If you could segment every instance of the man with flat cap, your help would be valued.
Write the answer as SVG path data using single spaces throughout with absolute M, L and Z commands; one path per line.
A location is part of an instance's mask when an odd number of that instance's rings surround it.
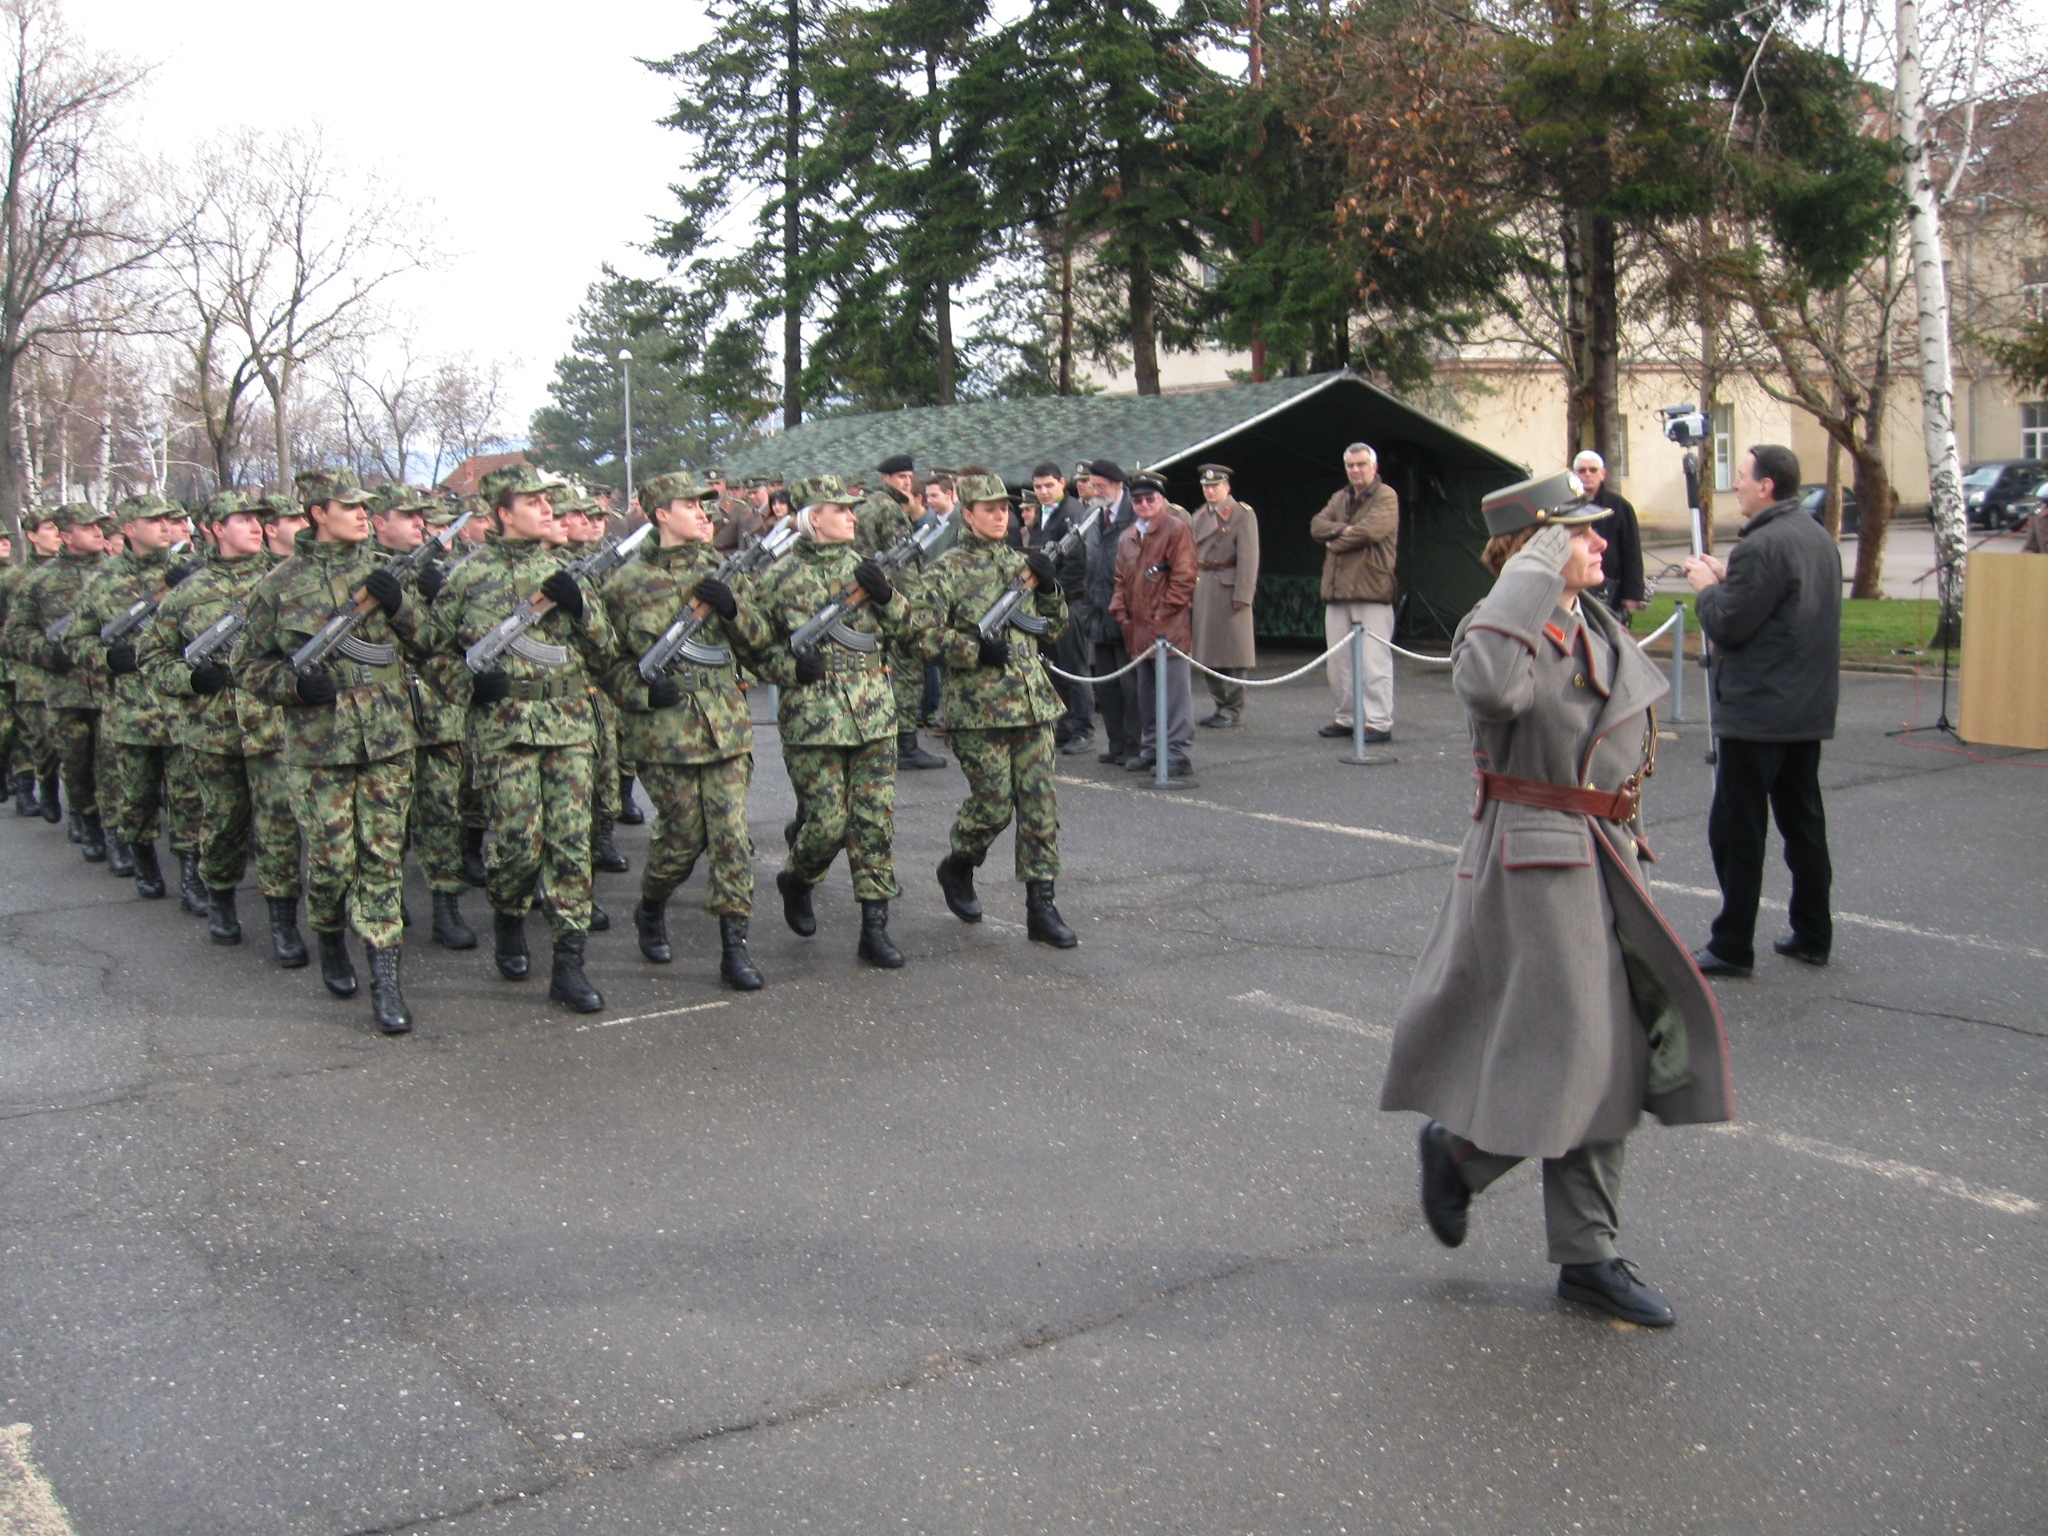
M 1254 509 L 1233 497 L 1230 468 L 1206 463 L 1198 469 L 1203 500 L 1190 522 L 1197 553 L 1197 583 L 1193 611 L 1193 653 L 1197 662 L 1222 676 L 1206 677 L 1216 709 L 1198 723 L 1211 728 L 1230 728 L 1240 724 L 1247 692 L 1240 678 L 1256 662 L 1252 605 L 1259 571 L 1259 531 Z

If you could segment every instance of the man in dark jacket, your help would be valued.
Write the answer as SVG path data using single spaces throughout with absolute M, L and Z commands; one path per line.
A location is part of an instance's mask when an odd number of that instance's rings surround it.
M 1128 665 L 1130 660 L 1121 626 L 1109 613 L 1115 590 L 1118 543 L 1123 533 L 1136 520 L 1126 488 L 1127 474 L 1115 461 L 1102 457 L 1092 462 L 1083 488 L 1089 501 L 1104 503 L 1103 516 L 1084 544 L 1087 573 L 1078 597 L 1070 591 L 1070 625 L 1079 629 L 1091 646 L 1091 674 L 1100 679 Z M 1101 713 L 1106 741 L 1097 761 L 1121 765 L 1138 756 L 1141 727 L 1135 675 L 1126 672 L 1121 678 L 1094 687 L 1095 702 Z
M 1791 932 L 1774 943 L 1776 952 L 1815 966 L 1827 964 L 1831 947 L 1830 864 L 1818 771 L 1822 741 L 1833 736 L 1839 691 L 1841 569 L 1838 545 L 1799 505 L 1800 465 L 1789 448 L 1767 445 L 1751 449 L 1735 475 L 1734 492 L 1747 523 L 1725 562 L 1711 556 L 1694 556 L 1684 563 L 1700 620 L 1715 649 L 1710 680 L 1719 765 L 1707 832 L 1724 901 L 1708 942 L 1693 957 L 1710 976 L 1750 976 L 1769 814 L 1775 813 L 1791 877 Z
M 1631 503 L 1608 484 L 1607 466 L 1599 453 L 1586 448 L 1574 458 L 1573 471 L 1586 492 L 1589 504 L 1609 508 L 1613 514 L 1600 526 L 1609 547 L 1602 559 L 1607 578 L 1593 593 L 1626 626 L 1632 623 L 1632 615 L 1646 603 L 1641 541 L 1637 514 Z
M 1080 500 L 1067 494 L 1067 477 L 1057 464 L 1046 460 L 1034 467 L 1027 509 L 1035 504 L 1038 521 L 1029 547 L 1052 548 L 1087 516 Z M 1092 685 L 1055 676 L 1052 683 L 1066 707 L 1055 733 L 1059 752 L 1076 756 L 1092 749 L 1094 738 L 1094 695 Z M 1089 674 L 1090 642 L 1080 634 L 1078 623 L 1069 622 L 1049 649 L 1050 660 L 1063 671 L 1082 678 Z M 1070 602 L 1085 584 L 1087 567 L 1085 551 L 1077 550 L 1059 565 L 1059 583 Z

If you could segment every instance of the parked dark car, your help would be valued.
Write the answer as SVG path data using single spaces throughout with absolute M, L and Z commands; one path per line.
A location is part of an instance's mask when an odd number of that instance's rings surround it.
M 2023 528 L 2032 517 L 2048 507 L 2048 480 L 2034 487 L 2029 495 L 2011 503 L 2007 510 L 2009 526 L 2016 530 Z
M 1857 533 L 1860 525 L 1860 507 L 1853 488 L 1846 483 L 1840 486 L 1841 508 L 1841 533 L 1848 536 Z M 1817 522 L 1823 521 L 1826 488 L 1824 484 L 1808 484 L 1801 487 L 1801 505 Z
M 2020 459 L 1982 462 L 1971 466 L 1964 476 L 1962 486 L 1968 524 L 1988 530 L 2017 527 L 2024 519 L 2015 511 L 2015 504 L 2031 496 L 2044 479 L 2048 479 L 2048 461 Z

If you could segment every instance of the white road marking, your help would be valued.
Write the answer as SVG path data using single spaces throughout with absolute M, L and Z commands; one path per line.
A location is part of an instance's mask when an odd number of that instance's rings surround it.
M 1387 1027 L 1373 1024 L 1338 1013 L 1272 996 L 1264 991 L 1254 991 L 1231 998 L 1235 1002 L 1252 1003 L 1273 1012 L 1385 1043 L 1391 1041 L 1392 1033 Z
M 2036 1214 L 2043 1208 L 2036 1200 L 2002 1188 L 1977 1186 L 1955 1177 L 1895 1160 L 1880 1158 L 1846 1147 L 1747 1122 L 1714 1126 L 1720 1133 L 1764 1141 L 1775 1146 L 1874 1174 L 1894 1181 L 1913 1184 L 2009 1214 L 2024 1215 Z
M 2016 954 L 2037 960 L 2048 960 L 2048 950 L 1974 935 L 1933 930 L 1897 921 L 1851 912 L 1835 912 L 1834 922 L 1903 936 L 1951 943 L 1961 946 L 1997 952 Z M 1716 889 L 1652 881 L 1653 888 L 1678 894 L 1719 902 L 1722 894 Z M 1786 904 L 1765 898 L 1759 905 L 1777 911 L 1786 910 Z
M 32 1426 L 24 1422 L 0 1428 L 0 1532 L 8 1536 L 76 1536 L 73 1528 L 51 1485 L 34 1463 L 27 1447 Z
M 615 1027 L 635 1023 L 669 1018 L 701 1011 L 723 1008 L 730 1005 L 729 1000 L 718 1000 L 603 1021 L 576 1027 L 576 1032 Z
M 1244 809 L 1204 800 L 1176 796 L 1166 803 L 1221 812 L 1249 819 L 1306 830 L 1381 842 L 1451 855 L 1461 851 L 1455 846 L 1372 828 L 1316 821 Z M 1146 794 L 1133 786 L 1105 784 L 1096 781 L 1062 776 L 1057 782 L 1112 793 Z

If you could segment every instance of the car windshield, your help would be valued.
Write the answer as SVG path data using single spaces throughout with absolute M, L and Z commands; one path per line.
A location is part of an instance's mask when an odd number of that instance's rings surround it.
M 1971 488 L 1986 488 L 1996 484 L 2002 472 L 2004 466 L 1995 464 L 1980 467 L 1969 472 L 1962 481 L 1963 486 Z

